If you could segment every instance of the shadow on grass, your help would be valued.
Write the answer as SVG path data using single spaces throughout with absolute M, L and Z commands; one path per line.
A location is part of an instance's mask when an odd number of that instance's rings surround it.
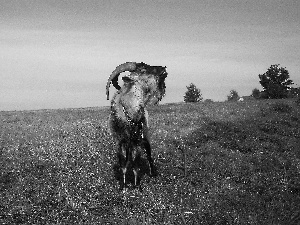
M 300 183 L 299 174 L 299 158 L 295 158 L 298 154 L 300 144 L 296 140 L 300 138 L 299 123 L 295 116 L 291 116 L 290 108 L 285 105 L 271 105 L 267 115 L 253 119 L 230 121 L 214 121 L 207 119 L 205 123 L 180 139 L 168 140 L 169 146 L 179 150 L 171 156 L 184 164 L 183 159 L 186 153 L 186 166 L 187 170 L 185 180 L 188 180 L 193 187 L 205 190 L 206 198 L 210 200 L 210 205 L 206 209 L 200 221 L 207 224 L 299 224 L 300 201 L 299 192 Z

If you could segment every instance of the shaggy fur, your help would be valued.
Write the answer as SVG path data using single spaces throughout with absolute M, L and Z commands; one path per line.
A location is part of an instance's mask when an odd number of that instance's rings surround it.
M 150 175 L 153 175 L 154 169 L 153 160 L 151 156 L 151 148 L 148 133 L 148 113 L 146 109 L 147 106 L 153 104 L 157 104 L 165 94 L 165 79 L 167 75 L 166 68 L 158 66 L 152 67 L 144 63 L 140 63 L 134 66 L 130 63 L 131 74 L 127 76 L 123 77 L 124 84 L 122 88 L 120 88 L 114 96 L 111 102 L 111 111 L 109 119 L 109 127 L 112 135 L 116 141 L 118 146 L 118 154 L 119 164 L 123 173 L 123 184 L 126 185 L 126 174 L 129 167 L 131 164 L 135 177 L 135 185 L 137 185 L 139 166 L 140 151 L 137 149 L 142 148 L 146 150 L 147 158 L 149 163 Z M 120 74 L 120 70 L 116 71 L 119 67 L 123 69 L 127 67 L 122 65 L 117 67 L 110 79 L 117 85 L 115 78 Z M 135 68 L 133 72 L 131 68 Z

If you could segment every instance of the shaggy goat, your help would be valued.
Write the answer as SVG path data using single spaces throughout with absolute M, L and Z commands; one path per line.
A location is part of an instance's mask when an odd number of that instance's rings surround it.
M 123 173 L 123 185 L 126 186 L 126 173 L 130 164 L 131 164 L 135 178 L 135 185 L 137 185 L 139 167 L 140 151 L 138 151 L 138 147 L 145 148 L 150 170 L 150 175 L 153 175 L 154 169 L 153 160 L 151 156 L 151 148 L 148 133 L 148 114 L 146 108 L 147 104 L 157 104 L 165 94 L 165 79 L 167 76 L 166 67 L 158 66 L 151 66 L 144 63 L 127 62 L 118 66 L 109 77 L 106 88 L 107 99 L 109 100 L 109 92 L 110 82 L 118 90 L 111 101 L 111 111 L 109 119 L 109 127 L 112 135 L 116 141 L 118 146 L 118 160 Z M 124 84 L 121 88 L 118 83 L 118 76 L 127 70 L 132 73 L 123 77 Z

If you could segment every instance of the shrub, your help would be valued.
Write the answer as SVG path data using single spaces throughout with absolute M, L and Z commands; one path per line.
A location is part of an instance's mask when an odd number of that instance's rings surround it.
M 213 103 L 213 100 L 211 99 L 205 99 L 204 103 Z
M 235 90 L 231 90 L 229 95 L 227 96 L 227 100 L 230 101 L 238 101 L 239 97 L 240 98 L 237 91 Z
M 259 89 L 256 88 L 252 90 L 252 96 L 256 99 L 258 99 L 260 97 L 260 93 Z

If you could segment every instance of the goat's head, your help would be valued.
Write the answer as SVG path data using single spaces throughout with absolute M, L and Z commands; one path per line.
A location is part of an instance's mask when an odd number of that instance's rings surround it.
M 106 88 L 107 99 L 109 99 L 109 91 L 110 83 L 112 83 L 116 89 L 120 90 L 121 88 L 118 83 L 118 76 L 123 72 L 127 71 L 132 72 L 130 75 L 123 77 L 123 80 L 126 87 L 129 87 L 134 84 L 139 85 L 143 89 L 144 97 L 144 102 L 147 104 L 157 104 L 162 98 L 165 94 L 165 79 L 167 76 L 166 67 L 158 66 L 151 66 L 144 63 L 127 62 L 118 66 L 112 73 L 109 78 L 107 83 Z

